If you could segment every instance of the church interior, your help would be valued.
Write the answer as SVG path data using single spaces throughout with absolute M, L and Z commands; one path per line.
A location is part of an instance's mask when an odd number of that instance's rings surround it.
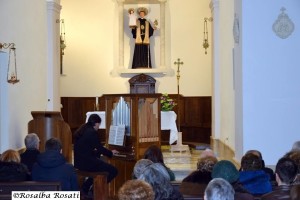
M 176 143 L 170 143 L 171 131 L 161 129 L 161 117 L 160 96 L 167 93 L 177 104 L 172 110 L 177 116 L 174 122 L 183 145 L 189 145 L 192 155 L 185 173 L 195 169 L 198 153 L 207 147 L 213 149 L 220 159 L 230 159 L 238 166 L 242 157 L 247 150 L 256 149 L 262 152 L 266 166 L 274 168 L 279 158 L 290 150 L 294 141 L 299 140 L 300 124 L 300 70 L 299 66 L 300 38 L 299 28 L 300 22 L 300 2 L 296 0 L 263 1 L 257 0 L 185 0 L 78 0 L 74 1 L 64 0 L 0 0 L 0 153 L 8 149 L 24 149 L 24 136 L 37 125 L 30 124 L 35 117 L 45 116 L 55 114 L 55 119 L 61 117 L 70 128 L 71 134 L 84 123 L 88 112 L 106 112 L 105 129 L 99 129 L 99 138 L 107 146 L 110 123 L 113 117 L 111 113 L 116 103 L 116 98 L 125 97 L 125 104 L 129 106 L 130 113 L 134 115 L 129 123 L 135 136 L 142 132 L 141 116 L 141 99 L 149 99 L 151 106 L 146 108 L 157 114 L 155 125 L 151 124 L 157 132 L 158 141 L 154 138 L 150 143 L 160 145 L 171 169 L 179 166 L 177 181 L 181 179 L 180 170 L 186 167 L 184 159 L 186 151 L 175 152 L 181 155 L 179 163 L 174 162 L 171 150 Z M 149 40 L 148 57 L 152 66 L 148 68 L 132 68 L 135 43 L 129 23 L 128 11 L 131 7 L 135 10 L 140 7 L 147 7 L 146 19 L 156 28 Z M 152 89 L 142 87 L 132 91 L 130 79 L 144 75 L 156 81 Z M 145 148 L 142 138 L 134 147 L 144 152 Z M 128 177 L 124 171 L 124 177 Z

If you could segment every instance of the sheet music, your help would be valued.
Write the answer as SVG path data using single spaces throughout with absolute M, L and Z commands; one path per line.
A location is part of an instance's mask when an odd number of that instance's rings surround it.
M 115 145 L 123 146 L 124 142 L 125 129 L 125 125 L 124 124 L 122 125 L 117 125 L 119 126 L 111 125 L 110 128 L 109 135 L 108 144 Z

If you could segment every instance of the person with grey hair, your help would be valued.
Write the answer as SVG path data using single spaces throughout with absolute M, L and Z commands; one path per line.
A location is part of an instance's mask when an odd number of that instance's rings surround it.
M 33 164 L 35 163 L 38 155 L 40 154 L 39 147 L 40 140 L 37 134 L 35 133 L 31 133 L 27 134 L 24 140 L 25 146 L 26 146 L 26 150 L 22 153 L 20 155 L 21 159 L 21 163 L 22 163 L 27 166 L 29 173 L 30 171 L 31 173 Z
M 133 172 L 133 178 L 135 178 L 135 179 L 140 177 L 141 174 L 143 174 L 144 170 L 153 163 L 151 160 L 147 159 L 141 159 L 137 161 L 134 167 Z
M 204 196 L 204 200 L 234 200 L 234 196 L 235 192 L 232 186 L 229 182 L 222 178 L 215 178 L 210 181 L 205 190 Z
M 150 184 L 152 187 L 154 191 L 155 195 L 155 200 L 183 200 L 183 196 L 182 195 L 179 191 L 174 189 L 170 182 L 169 178 L 167 178 L 169 173 L 162 171 L 165 170 L 163 166 L 158 163 L 154 163 L 147 166 L 145 166 L 145 168 L 139 176 L 138 178 L 139 180 L 143 180 Z

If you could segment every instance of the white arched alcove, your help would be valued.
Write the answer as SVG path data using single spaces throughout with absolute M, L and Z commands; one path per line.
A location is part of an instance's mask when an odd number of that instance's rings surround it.
M 165 18 L 166 0 L 127 0 L 116 0 L 118 8 L 118 17 L 117 21 L 118 27 L 118 34 L 115 34 L 116 39 L 114 40 L 117 42 L 114 46 L 118 49 L 115 53 L 117 54 L 117 59 L 111 74 L 115 76 L 122 75 L 138 74 L 143 73 L 147 74 L 170 75 L 174 73 L 174 71 L 169 64 L 166 63 L 166 53 Z M 154 20 L 158 20 L 158 28 L 150 39 L 150 45 L 152 68 L 148 69 L 131 69 L 133 50 L 134 52 L 134 41 L 131 34 L 131 30 L 128 24 L 128 9 L 131 8 L 137 9 L 139 7 L 145 7 L 150 11 L 146 17 L 149 22 L 153 24 Z

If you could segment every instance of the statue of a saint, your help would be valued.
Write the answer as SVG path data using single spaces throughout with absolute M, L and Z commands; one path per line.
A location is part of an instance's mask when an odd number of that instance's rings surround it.
M 132 69 L 141 68 L 152 68 L 151 62 L 150 49 L 150 38 L 153 34 L 153 33 L 156 28 L 156 27 L 153 28 L 149 22 L 149 21 L 144 18 L 148 13 L 148 9 L 144 7 L 141 7 L 137 9 L 137 13 L 139 14 L 139 18 L 136 21 L 136 26 L 131 27 L 132 29 L 132 34 L 134 39 L 135 37 L 135 45 L 133 58 L 132 65 Z

